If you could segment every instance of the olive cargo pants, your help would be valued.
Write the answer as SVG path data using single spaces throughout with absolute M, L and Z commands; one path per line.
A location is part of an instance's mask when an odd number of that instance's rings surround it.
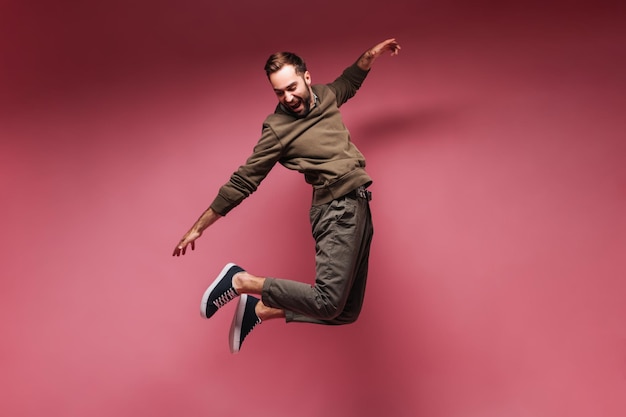
M 346 324 L 354 322 L 360 313 L 364 298 L 368 269 L 369 252 L 373 234 L 373 228 L 369 203 L 372 194 L 362 186 L 354 191 L 327 204 L 311 207 L 310 214 L 312 233 L 316 243 L 316 277 L 314 286 L 302 282 L 275 278 L 267 278 L 262 291 L 262 300 L 265 305 L 285 310 L 286 322 L 303 322 L 332 325 Z

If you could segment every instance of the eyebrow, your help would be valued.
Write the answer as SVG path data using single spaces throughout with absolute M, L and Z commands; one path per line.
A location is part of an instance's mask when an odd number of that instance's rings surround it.
M 283 89 L 274 88 L 274 91 L 277 92 L 281 92 L 285 90 L 287 90 L 291 88 L 295 85 L 297 85 L 297 81 L 294 81 L 288 85 Z

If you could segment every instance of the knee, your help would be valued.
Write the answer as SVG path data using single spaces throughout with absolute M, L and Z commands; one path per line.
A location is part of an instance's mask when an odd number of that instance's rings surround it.
M 352 300 L 348 300 L 340 295 L 327 292 L 317 288 L 318 293 L 316 298 L 317 306 L 317 318 L 326 321 L 331 322 L 337 325 L 354 323 L 358 318 L 361 312 L 362 303 L 357 303 Z
M 350 307 L 345 303 L 337 303 L 323 304 L 324 307 L 319 310 L 319 319 L 323 320 L 335 325 L 341 325 L 350 324 L 356 322 L 360 315 L 361 310 L 360 306 L 352 306 Z
M 320 307 L 318 309 L 318 319 L 322 320 L 331 321 L 337 318 L 342 313 L 342 309 L 335 303 L 330 302 L 328 301 L 320 303 Z
M 360 315 L 360 309 L 358 310 L 350 311 L 346 310 L 342 312 L 333 319 L 333 322 L 338 325 L 344 325 L 351 324 L 357 321 Z

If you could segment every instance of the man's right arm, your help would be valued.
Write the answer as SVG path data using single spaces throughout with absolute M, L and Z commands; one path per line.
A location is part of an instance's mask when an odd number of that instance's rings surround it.
M 187 247 L 189 244 L 194 251 L 195 247 L 195 240 L 201 236 L 204 230 L 210 226 L 222 216 L 215 212 L 212 208 L 208 208 L 193 225 L 189 231 L 185 234 L 176 247 L 173 253 L 173 256 L 185 255 Z
M 222 217 L 226 215 L 257 189 L 259 185 L 279 159 L 281 155 L 282 147 L 270 127 L 264 124 L 262 137 L 256 145 L 253 152 L 244 165 L 240 166 L 237 171 L 232 174 L 230 180 L 220 188 L 217 195 L 209 207 L 199 218 L 179 242 L 173 252 L 173 256 L 184 255 L 188 246 L 195 250 L 195 242 L 209 226 Z

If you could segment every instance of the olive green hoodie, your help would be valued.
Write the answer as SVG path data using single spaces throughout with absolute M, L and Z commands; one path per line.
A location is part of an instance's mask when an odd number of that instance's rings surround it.
M 312 89 L 316 97 L 316 104 L 305 117 L 299 118 L 285 110 L 279 104 L 274 112 L 264 120 L 261 137 L 247 161 L 233 173 L 229 181 L 221 187 L 210 207 L 220 215 L 225 215 L 256 190 L 260 184 L 277 162 L 289 169 L 303 173 L 306 181 L 313 186 L 312 205 L 324 204 L 349 192 L 362 185 L 369 185 L 372 181 L 365 169 L 365 158 L 351 141 L 349 133 L 343 123 L 339 108 L 342 104 L 355 95 L 368 73 L 354 64 L 346 69 L 333 83 L 313 85 Z

